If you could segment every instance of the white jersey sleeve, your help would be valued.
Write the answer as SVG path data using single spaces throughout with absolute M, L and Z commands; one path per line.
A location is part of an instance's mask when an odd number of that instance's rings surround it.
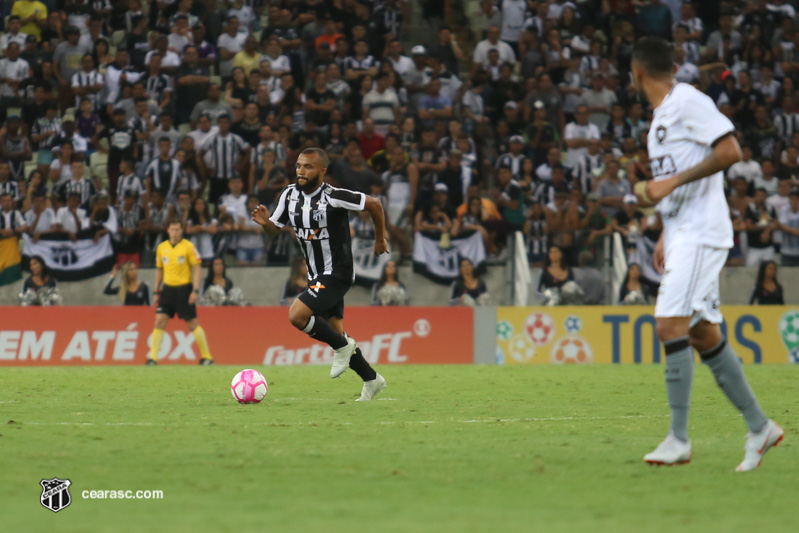
M 708 96 L 693 90 L 682 102 L 680 118 L 691 135 L 691 140 L 699 144 L 713 146 L 716 141 L 728 134 L 733 132 L 735 128 L 731 121 L 719 111 L 712 99 Z

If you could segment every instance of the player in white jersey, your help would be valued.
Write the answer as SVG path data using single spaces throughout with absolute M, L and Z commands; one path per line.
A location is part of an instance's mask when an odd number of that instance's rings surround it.
M 732 123 L 720 113 L 711 99 L 688 84 L 676 83 L 672 46 L 661 38 L 645 37 L 638 42 L 633 53 L 632 71 L 635 84 L 655 110 L 647 141 L 653 177 L 646 187 L 646 193 L 657 205 L 664 229 L 653 256 L 655 268 L 663 272 L 655 309 L 656 331 L 666 351 L 666 385 L 671 413 L 671 427 L 666 439 L 643 459 L 650 464 L 682 464 L 690 462 L 692 449 L 686 433 L 693 375 L 694 348 L 711 370 L 719 386 L 731 402 L 742 414 L 749 428 L 744 458 L 735 471 L 749 471 L 759 466 L 765 452 L 783 439 L 783 429 L 764 414 L 745 378 L 740 360 L 722 335 L 718 277 L 733 243 L 733 233 L 723 187 L 723 170 L 741 159 L 741 154 Z

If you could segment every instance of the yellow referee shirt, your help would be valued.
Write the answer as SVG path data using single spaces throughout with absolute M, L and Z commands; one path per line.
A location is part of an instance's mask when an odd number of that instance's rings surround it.
M 185 285 L 192 282 L 191 271 L 191 267 L 201 263 L 201 259 L 193 244 L 188 239 L 183 239 L 173 246 L 169 240 L 162 242 L 158 247 L 156 253 L 156 267 L 163 270 L 163 282 L 165 285 L 176 286 Z

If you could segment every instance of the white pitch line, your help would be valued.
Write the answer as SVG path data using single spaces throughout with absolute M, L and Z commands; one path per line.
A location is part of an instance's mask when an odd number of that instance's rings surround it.
M 454 423 L 503 423 L 536 422 L 582 421 L 641 419 L 653 419 L 669 417 L 668 414 L 660 415 L 623 415 L 617 416 L 565 417 L 506 418 L 502 419 L 488 418 L 484 419 L 452 420 L 437 421 L 431 420 L 396 421 L 379 421 L 379 425 L 417 424 Z M 81 422 L 18 422 L 19 425 L 54 426 L 58 425 L 75 426 L 140 426 L 163 427 L 213 425 L 225 426 L 225 424 L 210 422 L 206 424 L 185 424 L 181 423 L 171 424 L 164 423 L 158 424 L 147 422 L 111 422 L 103 423 Z M 292 426 L 307 426 L 324 424 L 324 422 L 308 422 L 292 423 L 274 422 L 267 425 Z M 354 425 L 350 422 L 336 422 L 331 425 Z

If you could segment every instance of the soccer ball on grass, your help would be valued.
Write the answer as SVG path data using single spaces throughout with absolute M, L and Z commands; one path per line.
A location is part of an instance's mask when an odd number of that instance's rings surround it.
M 268 386 L 266 380 L 262 374 L 256 370 L 250 369 L 245 369 L 236 374 L 231 383 L 231 391 L 234 398 L 241 404 L 252 404 L 261 402 L 266 395 L 268 390 Z

